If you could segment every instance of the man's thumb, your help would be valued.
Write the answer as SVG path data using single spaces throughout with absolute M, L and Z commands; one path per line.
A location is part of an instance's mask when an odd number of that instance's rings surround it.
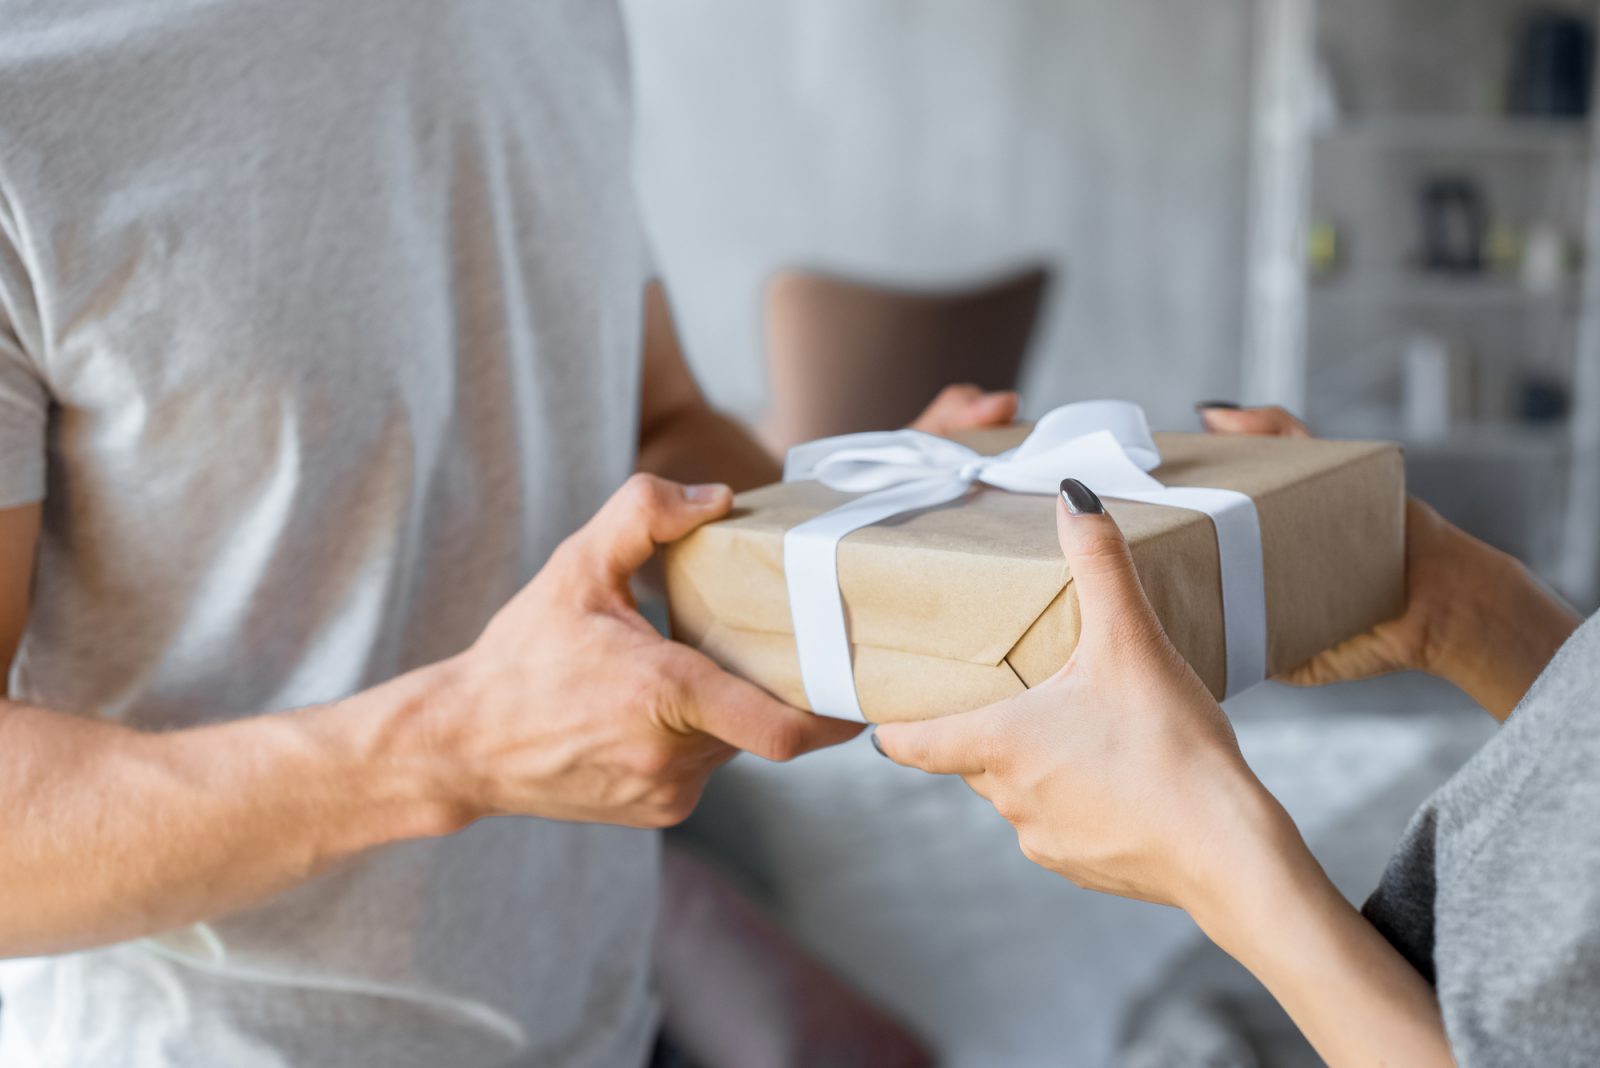
M 732 504 L 732 490 L 721 484 L 687 486 L 651 475 L 633 474 L 575 537 L 582 551 L 610 579 L 625 580 L 646 563 L 658 545 L 678 540 L 702 524 L 726 515 Z
M 1058 536 L 1078 596 L 1084 635 L 1103 635 L 1109 632 L 1125 633 L 1130 626 L 1156 625 L 1154 614 L 1146 598 L 1125 539 L 1095 493 L 1077 479 L 1063 480 L 1057 507 Z

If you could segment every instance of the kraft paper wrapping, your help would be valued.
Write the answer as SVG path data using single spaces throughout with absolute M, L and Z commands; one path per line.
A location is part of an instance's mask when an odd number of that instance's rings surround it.
M 978 487 L 955 504 L 865 528 L 840 543 L 839 570 L 862 709 L 873 722 L 926 719 L 979 707 L 1044 681 L 1067 661 L 1080 633 L 1077 598 L 1055 534 L 1055 498 Z M 1166 485 L 1215 487 L 1248 493 L 1256 502 L 1262 530 L 1268 622 L 1268 671 L 1277 674 L 1401 611 L 1404 567 L 1404 474 L 1400 448 L 1388 443 L 1156 434 L 1164 463 L 1152 474 Z M 797 662 L 783 569 L 784 531 L 850 498 L 813 481 L 774 485 L 739 495 L 731 517 L 698 530 L 666 551 L 665 568 L 673 635 L 796 707 L 807 707 Z M 1224 693 L 1225 675 L 1219 566 L 1214 528 L 1202 513 L 1107 498 L 1105 504 L 1126 535 L 1145 590 L 1173 642 L 1215 695 Z M 959 435 L 963 442 L 991 456 L 1021 442 L 1027 427 Z

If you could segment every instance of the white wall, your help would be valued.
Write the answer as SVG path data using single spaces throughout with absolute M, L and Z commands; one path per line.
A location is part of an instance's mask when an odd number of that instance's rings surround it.
M 715 400 L 749 413 L 765 402 L 758 305 L 763 279 L 787 264 L 821 265 L 894 281 L 957 281 L 1024 258 L 1042 257 L 1064 271 L 1034 353 L 1026 403 L 1035 412 L 1071 398 L 1120 394 L 1144 401 L 1157 423 L 1188 426 L 1192 401 L 1238 390 L 1246 238 L 1251 0 L 629 0 L 639 105 L 640 193 L 696 368 Z

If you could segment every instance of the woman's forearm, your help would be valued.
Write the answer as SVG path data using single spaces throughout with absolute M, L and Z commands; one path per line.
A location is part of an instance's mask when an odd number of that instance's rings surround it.
M 1423 1068 L 1454 1065 L 1434 991 L 1405 959 L 1337 891 L 1280 808 L 1261 837 L 1255 857 L 1234 865 L 1227 884 L 1204 896 L 1209 903 L 1189 909 L 1207 935 L 1254 974 L 1277 999 L 1319 1053 L 1334 1068 L 1387 1065 Z
M 1504 722 L 1556 653 L 1582 622 L 1581 617 L 1547 591 L 1521 562 L 1456 530 L 1452 535 L 1472 544 L 1452 558 L 1463 562 L 1451 597 L 1439 609 L 1430 625 L 1425 654 L 1427 671 L 1456 685 L 1499 720 Z

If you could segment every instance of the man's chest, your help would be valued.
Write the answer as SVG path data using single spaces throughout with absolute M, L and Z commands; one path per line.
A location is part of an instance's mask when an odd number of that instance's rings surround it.
M 21 104 L 0 126 L 7 207 L 21 231 L 37 321 L 31 343 L 68 432 L 150 431 L 152 423 L 179 435 L 187 422 L 292 405 L 336 420 L 340 408 L 372 397 L 424 412 L 465 390 L 505 388 L 508 361 L 540 359 L 541 336 L 572 338 L 583 357 L 584 325 L 616 316 L 618 299 L 636 299 L 640 249 L 629 178 L 627 102 L 621 36 L 608 6 L 379 3 L 151 5 L 149 17 L 106 3 L 85 14 L 42 17 L 0 63 Z

